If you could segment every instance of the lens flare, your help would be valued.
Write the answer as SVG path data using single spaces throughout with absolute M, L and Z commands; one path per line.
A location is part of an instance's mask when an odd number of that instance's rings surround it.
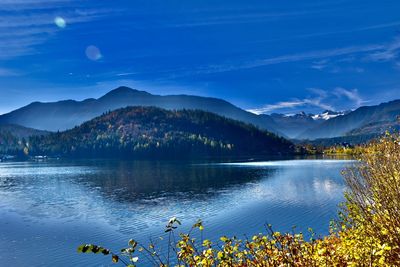
M 102 58 L 103 57 L 100 50 L 96 46 L 92 45 L 91 45 L 87 47 L 85 53 L 88 59 L 95 61 L 96 61 Z
M 67 24 L 65 20 L 61 17 L 57 16 L 59 17 L 57 17 L 54 19 L 54 23 L 60 28 L 65 28 Z

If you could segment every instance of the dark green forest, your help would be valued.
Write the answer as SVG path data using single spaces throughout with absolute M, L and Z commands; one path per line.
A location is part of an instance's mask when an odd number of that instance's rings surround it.
M 6 154 L 24 156 L 24 150 L 27 145 L 29 145 L 29 137 L 34 136 L 39 136 L 43 135 L 44 136 L 49 134 L 49 132 L 28 128 L 22 126 L 11 124 L 0 125 L 0 155 Z
M 82 158 L 139 158 L 143 157 L 170 158 L 233 156 L 278 155 L 294 153 L 294 145 L 290 142 L 269 132 L 261 130 L 254 126 L 230 119 L 208 112 L 197 110 L 179 110 L 173 111 L 152 107 L 129 107 L 106 113 L 73 129 L 44 136 L 31 136 L 23 149 L 25 154 L 29 156 L 44 155 L 48 156 Z
M 15 155 L 24 148 L 25 145 L 27 141 L 23 138 L 19 138 L 12 134 L 12 132 L 6 131 L 0 131 L 0 154 L 10 154 Z

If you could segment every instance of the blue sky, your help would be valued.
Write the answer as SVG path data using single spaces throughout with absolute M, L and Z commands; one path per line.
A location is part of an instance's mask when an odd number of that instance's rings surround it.
M 358 1 L 327 0 L 323 1 L 297 0 L 264 1 L 208 0 L 197 1 L 143 0 L 88 1 L 84 0 L 0 0 L 0 113 L 4 113 L 34 101 L 51 101 L 65 99 L 82 99 L 100 96 L 118 86 L 124 85 L 158 94 L 191 94 L 223 98 L 243 108 L 259 113 L 270 113 L 274 112 L 293 113 L 298 111 L 317 112 L 325 109 L 344 110 L 400 98 L 400 0 Z

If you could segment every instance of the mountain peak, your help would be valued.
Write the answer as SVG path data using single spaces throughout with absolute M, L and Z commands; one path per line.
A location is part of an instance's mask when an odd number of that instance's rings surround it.
M 136 90 L 126 86 L 121 86 L 117 87 L 117 88 L 110 91 L 111 92 L 115 92 L 113 93 L 117 92 L 121 93 L 128 92 L 136 91 Z
M 327 120 L 340 116 L 342 116 L 346 114 L 346 112 L 340 111 L 325 110 L 325 111 L 321 112 L 323 113 L 313 115 L 312 118 L 315 120 Z
M 105 98 L 114 97 L 123 97 L 135 95 L 151 95 L 151 94 L 145 91 L 136 90 L 126 86 L 121 86 L 117 88 L 112 90 L 103 96 L 101 99 Z

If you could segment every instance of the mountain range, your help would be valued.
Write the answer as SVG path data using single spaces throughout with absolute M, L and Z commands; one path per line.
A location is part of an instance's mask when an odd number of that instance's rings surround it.
M 271 117 L 278 126 L 279 131 L 289 138 L 297 138 L 301 134 L 309 129 L 313 129 L 325 121 L 335 117 L 341 116 L 349 112 L 338 112 L 326 110 L 319 114 L 307 114 L 303 112 L 296 114 L 284 114 L 274 113 L 270 115 Z
M 399 125 L 400 107 L 400 99 L 373 106 L 364 106 L 357 109 L 346 114 L 329 119 L 316 126 L 309 129 L 304 132 L 297 137 L 299 139 L 308 139 L 312 140 L 320 138 L 331 138 L 345 136 L 350 136 L 368 134 L 379 134 L 394 127 L 394 129 Z M 370 126 L 375 125 L 375 128 Z
M 374 106 L 364 106 L 352 111 L 338 112 L 328 110 L 318 114 L 308 114 L 304 113 L 288 115 L 275 113 L 270 115 L 263 114 L 259 115 L 244 110 L 224 100 L 215 98 L 186 95 L 156 95 L 126 87 L 119 87 L 97 99 L 88 99 L 81 101 L 69 100 L 47 103 L 35 102 L 6 114 L 0 116 L 0 125 L 15 125 L 47 131 L 66 131 L 109 111 L 130 106 L 156 107 L 171 110 L 179 110 L 183 109 L 200 110 L 211 112 L 224 117 L 252 124 L 263 130 L 267 130 L 287 138 L 294 139 L 313 140 L 323 138 L 328 138 L 365 135 L 372 136 L 379 134 L 388 129 L 395 129 L 400 125 L 397 118 L 400 114 L 400 99 Z
M 278 132 L 278 127 L 270 117 L 266 115 L 259 116 L 241 109 L 226 101 L 221 99 L 186 95 L 169 95 L 165 96 L 149 94 L 148 92 L 135 90 L 127 87 L 120 87 L 111 91 L 105 95 L 97 99 L 88 99 L 81 101 L 68 100 L 56 102 L 48 103 L 35 102 L 4 115 L 0 116 L 0 124 L 16 124 L 36 129 L 52 131 L 61 131 L 73 128 L 108 111 L 130 106 L 152 106 L 170 110 L 189 109 L 197 109 L 215 113 L 219 115 L 253 124 L 262 129 L 268 129 L 274 132 Z

